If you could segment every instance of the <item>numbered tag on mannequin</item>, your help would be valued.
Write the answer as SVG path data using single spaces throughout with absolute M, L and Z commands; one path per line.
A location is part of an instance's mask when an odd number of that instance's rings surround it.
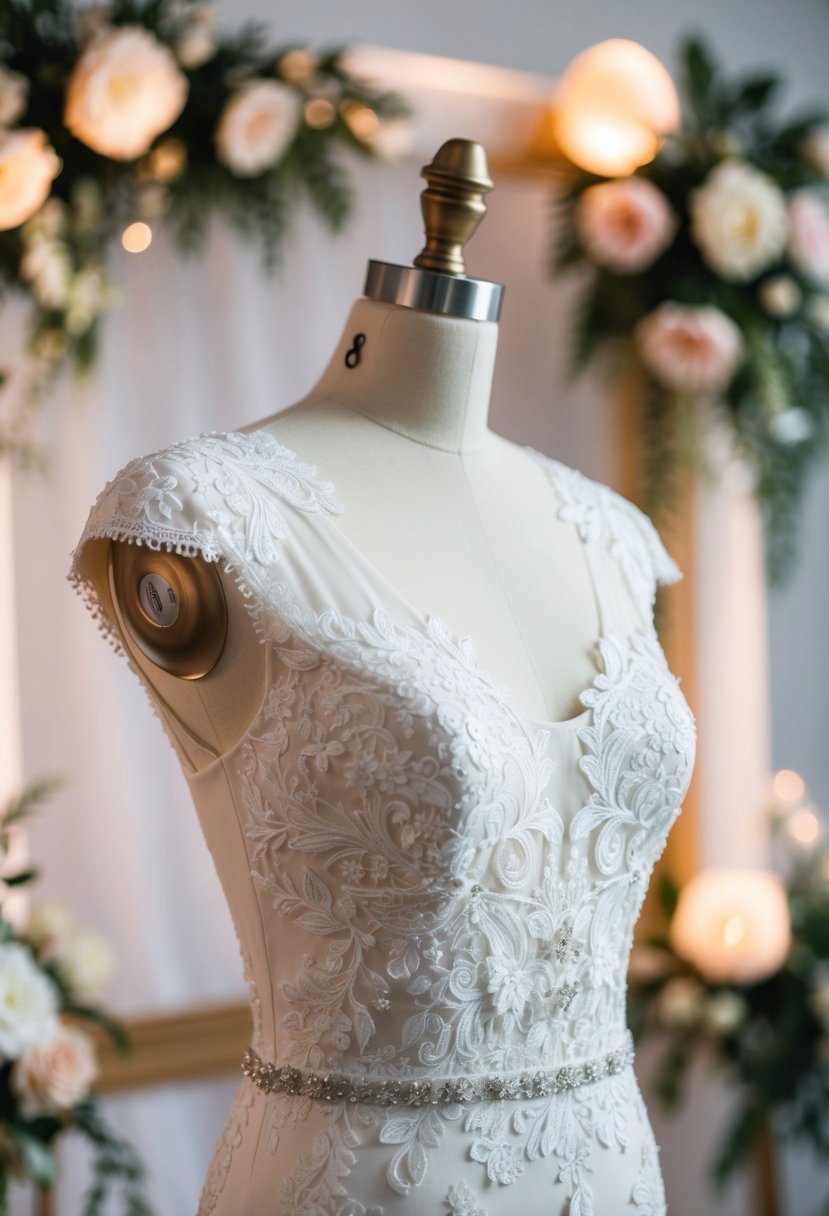
M 139 588 L 141 607 L 150 621 L 159 627 L 166 628 L 174 624 L 179 615 L 179 603 L 173 586 L 160 574 L 153 572 L 145 575 L 140 581 Z

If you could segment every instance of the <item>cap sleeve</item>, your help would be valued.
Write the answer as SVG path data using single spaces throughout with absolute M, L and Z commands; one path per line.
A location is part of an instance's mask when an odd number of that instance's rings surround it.
M 110 541 L 133 543 L 212 561 L 223 561 L 225 572 L 233 572 L 244 596 L 257 601 L 255 619 L 260 627 L 262 611 L 269 607 L 275 634 L 302 618 L 302 607 L 274 575 L 291 532 L 286 513 L 341 512 L 332 484 L 317 477 L 316 467 L 299 462 L 294 453 L 265 431 L 217 433 L 199 436 L 130 462 L 104 488 L 92 508 L 72 559 L 68 577 L 115 648 L 121 648 L 108 586 L 106 565 Z

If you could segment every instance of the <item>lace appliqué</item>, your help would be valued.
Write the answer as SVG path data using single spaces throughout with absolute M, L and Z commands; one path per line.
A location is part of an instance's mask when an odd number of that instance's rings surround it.
M 465 1181 L 449 1187 L 446 1202 L 450 1216 L 487 1216 L 486 1210 L 478 1204 L 476 1197 Z
M 645 620 L 652 614 L 656 585 L 677 582 L 682 576 L 678 567 L 668 555 L 651 520 L 631 502 L 604 485 L 590 480 L 580 472 L 528 447 L 528 451 L 539 460 L 553 485 L 560 502 L 558 518 L 576 525 L 583 542 L 605 544 L 610 554 L 620 563 Z

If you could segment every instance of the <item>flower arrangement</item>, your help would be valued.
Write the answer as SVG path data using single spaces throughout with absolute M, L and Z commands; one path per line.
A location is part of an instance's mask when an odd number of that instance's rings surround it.
M 704 870 L 679 891 L 667 877 L 662 884 L 662 901 L 669 929 L 634 951 L 629 988 L 630 1021 L 637 1037 L 653 1038 L 660 1044 L 655 1080 L 655 1092 L 670 1109 L 682 1100 L 690 1066 L 702 1060 L 728 1082 L 736 1101 L 729 1125 L 720 1137 L 711 1175 L 722 1185 L 770 1133 L 811 1147 L 819 1158 L 829 1159 L 829 846 L 821 837 L 821 818 L 805 800 L 805 789 L 798 775 L 785 771 L 776 777 L 772 829 L 777 872 Z
M 132 1216 L 152 1216 L 144 1195 L 142 1165 L 131 1146 L 113 1133 L 107 1125 L 90 1090 L 97 1075 L 95 1039 L 83 1025 L 92 1025 L 106 1032 L 122 1054 L 129 1047 L 122 1027 L 95 1004 L 113 969 L 113 958 L 104 940 L 94 931 L 78 924 L 66 907 L 50 902 L 33 903 L 22 915 L 8 913 L 11 897 L 38 876 L 31 868 L 16 868 L 9 845 L 22 822 L 52 788 L 45 784 L 31 786 L 0 815 L 0 853 L 4 859 L 2 883 L 6 893 L 0 913 L 0 1216 L 7 1214 L 10 1180 L 30 1180 L 44 1192 L 53 1189 L 56 1169 L 55 1148 L 57 1139 L 73 1129 L 89 1139 L 94 1153 L 94 1179 L 85 1201 L 84 1216 L 99 1216 L 113 1187 L 122 1186 L 125 1208 Z
M 829 417 L 829 131 L 821 114 L 801 114 L 781 125 L 771 110 L 782 81 L 772 74 L 728 80 L 700 41 L 690 41 L 683 49 L 683 122 L 679 134 L 669 137 L 654 160 L 629 177 L 606 180 L 574 169 L 563 196 L 561 233 L 554 269 L 579 265 L 591 271 L 575 333 L 573 368 L 580 369 L 601 347 L 624 351 L 643 383 L 644 490 L 647 510 L 664 520 L 675 494 L 675 476 L 680 466 L 705 471 L 701 429 L 716 415 L 728 424 L 736 449 L 749 464 L 766 525 L 768 568 L 773 581 L 781 581 L 791 566 L 797 510 L 807 472 L 825 439 Z
M 137 252 L 151 240 L 151 224 L 163 218 L 183 251 L 197 249 L 212 215 L 223 214 L 245 235 L 260 241 L 266 267 L 276 265 L 293 209 L 304 196 L 333 230 L 347 219 L 352 195 L 336 150 L 383 158 L 403 149 L 407 130 L 402 100 L 352 76 L 340 52 L 269 46 L 264 28 L 250 23 L 231 35 L 217 32 L 211 6 L 191 0 L 116 0 L 79 10 L 68 0 L 13 0 L 0 8 L 0 285 L 25 291 L 33 307 L 32 350 L 35 372 L 27 396 L 38 396 L 67 359 L 83 370 L 93 362 L 99 318 L 117 302 L 106 272 L 106 250 L 112 238 L 122 232 L 126 247 Z M 0 450 L 21 450 L 22 438 L 9 423 L 0 437 Z

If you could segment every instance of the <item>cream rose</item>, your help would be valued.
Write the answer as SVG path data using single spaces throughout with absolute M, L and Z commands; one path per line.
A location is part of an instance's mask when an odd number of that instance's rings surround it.
M 0 63 L 0 126 L 10 126 L 17 122 L 25 111 L 28 102 L 29 84 L 28 80 L 23 74 L 14 72 Z
M 300 99 L 293 90 L 275 81 L 256 80 L 244 85 L 230 97 L 220 118 L 215 135 L 217 158 L 238 176 L 255 176 L 277 163 L 289 145 L 297 129 L 300 113 Z
M 32 1047 L 51 1037 L 57 1024 L 58 992 L 51 980 L 37 966 L 30 951 L 20 943 L 12 941 L 0 945 L 0 1055 L 13 1060 L 27 1047 Z
M 115 963 L 113 955 L 105 939 L 94 930 L 82 929 L 74 933 L 64 944 L 60 958 L 61 973 L 75 998 L 82 1001 L 96 999 L 101 993 L 113 975 Z
M 142 27 L 125 26 L 101 32 L 85 49 L 76 64 L 68 84 L 64 120 L 72 134 L 100 154 L 119 160 L 133 160 L 144 154 L 156 137 L 171 126 L 184 108 L 189 86 L 171 51 Z
M 48 196 L 52 182 L 60 171 L 61 163 L 48 141 L 44 131 L 37 129 L 17 129 L 10 131 L 0 131 L 0 230 L 12 229 L 24 223 L 40 208 Z
M 743 359 L 744 345 L 740 328 L 719 309 L 712 307 L 687 307 L 667 301 L 644 318 L 636 328 L 635 336 L 643 362 L 656 379 L 668 388 L 691 393 L 723 391 L 727 387 Z
M 747 164 L 737 161 L 726 161 L 713 169 L 701 187 L 691 193 L 689 204 L 693 237 L 710 267 L 728 281 L 749 281 L 780 257 L 784 251 L 788 234 L 788 224 L 784 196 L 771 178 Z
M 91 1038 L 78 1029 L 61 1022 L 47 1041 L 23 1051 L 13 1067 L 10 1084 L 20 1099 L 23 1113 L 28 1117 L 68 1110 L 77 1105 L 88 1093 L 92 1083 L 98 1074 L 94 1048 Z
M 788 252 L 795 266 L 807 277 L 824 285 L 829 285 L 829 209 L 815 193 L 807 190 L 799 190 L 791 196 L 788 206 L 789 230 Z
M 660 1024 L 667 1028 L 685 1028 L 695 1023 L 702 1016 L 704 1008 L 704 993 L 698 982 L 687 976 L 678 976 L 668 982 L 660 992 L 656 1005 L 656 1015 Z
M 633 274 L 646 268 L 670 245 L 676 232 L 677 224 L 676 216 L 662 191 L 648 181 L 636 177 L 606 182 L 587 188 L 580 197 L 576 212 L 576 220 L 580 237 L 589 256 L 598 264 L 621 274 Z
M 77 928 L 75 917 L 69 908 L 56 901 L 44 900 L 32 903 L 26 928 L 26 936 L 40 949 L 50 954 L 60 951 L 64 943 Z

